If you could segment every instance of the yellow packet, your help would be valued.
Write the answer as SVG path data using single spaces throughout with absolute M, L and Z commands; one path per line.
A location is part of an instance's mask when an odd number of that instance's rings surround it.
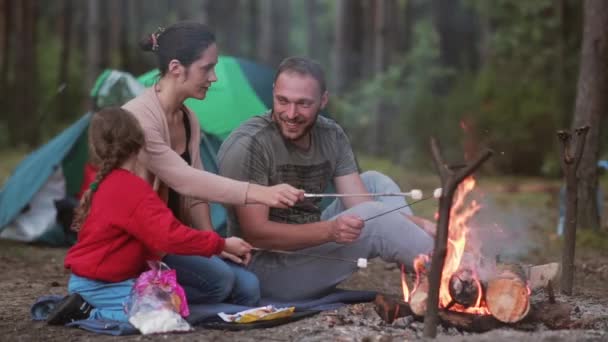
M 271 305 L 262 307 L 256 308 L 243 311 L 231 315 L 223 313 L 218 314 L 223 320 L 227 322 L 244 323 L 249 323 L 257 321 L 270 320 L 288 317 L 292 315 L 296 307 L 276 308 Z

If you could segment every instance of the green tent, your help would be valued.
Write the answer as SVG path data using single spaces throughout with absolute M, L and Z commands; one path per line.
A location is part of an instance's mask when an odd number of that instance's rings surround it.
M 87 142 L 86 135 L 90 114 L 88 113 L 43 146 L 28 155 L 17 167 L 0 191 L 0 237 L 24 241 L 41 241 L 53 244 L 65 244 L 68 233 L 57 221 L 58 213 L 58 202 L 74 197 L 79 192 L 83 179 L 84 166 L 87 159 Z M 217 172 L 216 152 L 224 138 L 243 121 L 254 115 L 260 114 L 271 107 L 273 71 L 269 68 L 241 58 L 221 56 L 216 69 L 218 79 L 209 90 L 204 101 L 188 99 L 187 104 L 195 112 L 201 123 L 201 128 L 204 133 L 201 143 L 201 156 L 206 169 L 212 172 Z M 121 105 L 154 83 L 158 77 L 158 71 L 153 70 L 135 79 L 130 74 L 114 70 L 106 70 L 98 79 L 91 93 L 98 108 L 111 105 Z M 212 204 L 211 211 L 212 221 L 220 233 L 224 233 L 226 216 L 223 206 Z
M 201 124 L 202 129 L 207 133 L 223 139 L 242 122 L 253 115 L 261 114 L 271 106 L 273 74 L 272 70 L 246 60 L 232 57 L 221 56 L 216 67 L 217 80 L 210 88 L 204 100 L 190 99 L 186 100 L 185 104 L 195 112 Z M 137 78 L 146 87 L 152 86 L 158 78 L 159 74 L 158 70 L 153 70 Z

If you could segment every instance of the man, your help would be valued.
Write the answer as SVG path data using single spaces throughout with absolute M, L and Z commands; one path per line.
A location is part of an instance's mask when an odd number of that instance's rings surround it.
M 228 229 L 230 234 L 240 236 L 258 248 L 294 251 L 310 256 L 282 254 L 270 251 L 257 251 L 248 267 L 259 277 L 263 297 L 287 300 L 315 298 L 328 293 L 357 270 L 356 259 L 380 257 L 387 262 L 397 262 L 411 268 L 414 257 L 422 253 L 430 253 L 433 246 L 432 235 L 413 223 L 410 209 L 406 208 L 366 221 L 366 219 L 405 204 L 405 199 L 396 197 L 378 197 L 378 202 L 371 197 L 347 197 L 335 200 L 326 210 L 320 211 L 320 198 L 305 198 L 289 209 L 271 209 L 262 205 L 252 205 L 229 207 Z M 399 188 L 391 179 L 377 172 L 367 172 L 360 175 L 350 143 L 343 129 L 334 121 L 319 115 L 329 100 L 323 71 L 319 64 L 306 58 L 292 57 L 283 61 L 277 70 L 273 92 L 273 109 L 268 113 L 250 119 L 232 133 L 223 144 L 218 155 L 221 175 L 258 184 L 269 185 L 285 182 L 308 193 L 322 193 L 332 181 L 338 193 L 399 192 Z M 353 261 L 353 262 L 315 258 L 314 254 Z

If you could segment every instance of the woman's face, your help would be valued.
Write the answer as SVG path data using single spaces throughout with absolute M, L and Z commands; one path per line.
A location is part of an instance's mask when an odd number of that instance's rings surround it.
M 218 54 L 217 45 L 214 43 L 207 48 L 201 55 L 199 59 L 195 60 L 190 66 L 185 69 L 182 86 L 187 97 L 191 97 L 201 100 L 205 98 L 207 91 L 213 82 L 217 81 L 217 77 L 215 73 L 215 67 L 218 61 Z

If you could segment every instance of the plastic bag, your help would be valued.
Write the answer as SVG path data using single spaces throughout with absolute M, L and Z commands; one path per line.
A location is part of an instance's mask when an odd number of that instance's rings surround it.
M 174 331 L 187 331 L 191 330 L 190 325 L 181 317 L 188 317 L 189 311 L 184 291 L 177 282 L 175 270 L 170 269 L 167 265 L 161 262 L 152 262 L 148 261 L 151 270 L 143 273 L 139 276 L 134 285 L 132 290 L 130 302 L 127 311 L 130 323 L 138 329 L 142 334 L 159 333 Z

